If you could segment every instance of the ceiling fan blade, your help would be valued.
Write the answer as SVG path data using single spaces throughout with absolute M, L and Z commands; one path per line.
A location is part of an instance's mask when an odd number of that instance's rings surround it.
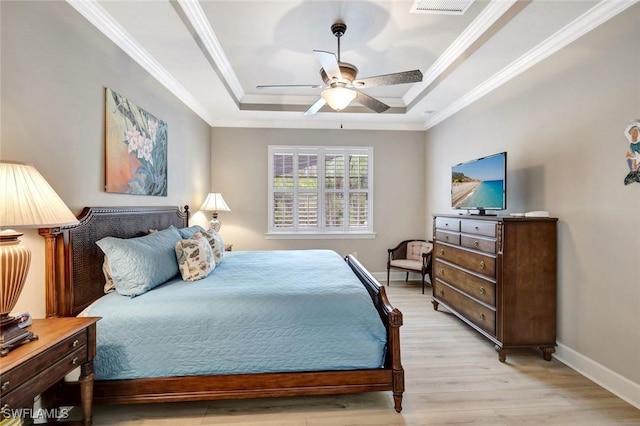
M 259 89 L 280 88 L 296 87 L 301 88 L 312 88 L 316 89 L 317 88 L 322 88 L 326 86 L 320 85 L 292 85 L 286 84 L 288 85 L 259 85 L 255 87 Z
M 398 84 L 413 83 L 422 81 L 423 75 L 420 70 L 412 70 L 408 71 L 383 75 L 367 77 L 353 81 L 353 86 L 360 89 L 363 88 L 392 85 Z
M 355 100 L 364 106 L 378 113 L 382 113 L 391 107 L 378 100 L 362 92 L 356 90 L 356 98 Z
M 326 101 L 321 97 L 307 110 L 304 113 L 304 115 L 312 115 L 319 111 L 326 103 Z
M 336 80 L 338 81 L 342 80 L 342 76 L 338 62 L 334 53 L 329 52 L 314 50 L 314 52 L 317 58 L 328 77 L 332 80 Z

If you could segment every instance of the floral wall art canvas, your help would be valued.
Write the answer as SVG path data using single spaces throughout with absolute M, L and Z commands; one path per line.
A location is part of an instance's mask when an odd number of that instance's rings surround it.
M 106 192 L 142 195 L 167 196 L 167 124 L 107 87 L 106 96 Z

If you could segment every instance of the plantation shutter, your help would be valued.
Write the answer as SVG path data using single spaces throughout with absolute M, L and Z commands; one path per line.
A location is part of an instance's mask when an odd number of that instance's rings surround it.
M 269 146 L 270 197 L 269 202 L 269 233 L 311 234 L 318 233 L 372 233 L 371 208 L 372 148 Z

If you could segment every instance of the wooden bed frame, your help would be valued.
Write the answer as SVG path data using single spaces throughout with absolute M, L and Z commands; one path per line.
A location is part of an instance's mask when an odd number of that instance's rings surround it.
M 400 413 L 404 386 L 404 371 L 401 364 L 399 328 L 402 324 L 402 313 L 390 305 L 384 289 L 354 257 L 348 256 L 344 259 L 366 288 L 387 330 L 387 350 L 384 368 L 340 371 L 331 371 L 222 375 L 190 376 L 119 380 L 96 381 L 94 385 L 93 402 L 99 404 L 145 403 L 311 395 L 343 394 L 392 390 L 395 410 Z M 188 226 L 188 205 L 182 209 L 175 207 L 88 207 L 79 214 L 79 224 L 70 227 L 40 229 L 40 233 L 45 239 L 46 263 L 46 304 L 48 317 L 75 316 L 91 303 L 103 295 L 104 276 L 102 270 L 104 255 L 94 242 L 106 236 L 129 238 L 144 235 L 151 229 L 163 229 L 172 225 L 180 228 Z M 66 383 L 56 393 L 76 400 L 78 394 L 74 384 Z

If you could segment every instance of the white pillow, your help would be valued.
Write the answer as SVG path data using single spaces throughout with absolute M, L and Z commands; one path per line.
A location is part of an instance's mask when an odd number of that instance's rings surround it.
M 112 278 L 110 270 L 107 256 L 105 256 L 102 268 L 104 276 L 105 276 L 105 284 L 103 290 L 105 294 L 111 293 L 111 292 L 115 291 L 115 285 Z
M 216 265 L 214 258 L 213 251 L 208 241 L 199 230 L 191 238 L 178 241 L 175 246 L 176 256 L 181 276 L 184 281 L 195 281 L 206 277 L 212 272 Z
M 224 244 L 222 238 L 218 232 L 212 229 L 208 229 L 208 230 L 201 232 L 208 241 L 213 251 L 213 254 L 216 265 L 222 262 L 224 255 Z

